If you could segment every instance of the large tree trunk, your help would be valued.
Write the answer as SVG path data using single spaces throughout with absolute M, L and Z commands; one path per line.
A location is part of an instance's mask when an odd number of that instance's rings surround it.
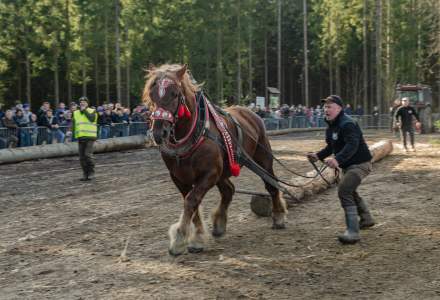
M 217 86 L 217 103 L 221 103 L 224 99 L 223 92 L 223 68 L 222 47 L 223 47 L 222 40 L 222 14 L 221 3 L 219 3 L 218 14 L 218 21 L 219 25 L 217 28 L 217 52 L 216 50 L 217 56 L 216 68 Z
M 237 103 L 242 105 L 241 101 L 242 97 L 242 89 L 241 70 L 241 16 L 240 18 L 241 12 L 241 8 L 240 4 L 241 0 L 238 0 L 237 3 Z
M 307 107 L 310 107 L 309 90 L 309 85 L 308 64 L 308 50 L 307 31 L 308 27 L 307 23 L 307 0 L 303 0 L 303 25 L 304 47 L 304 84 L 305 98 L 305 102 L 304 102 Z
M 31 101 L 31 64 L 28 52 L 26 50 L 25 54 L 26 58 L 25 56 L 26 75 L 26 96 L 27 102 L 30 106 L 32 104 Z
M 72 100 L 72 92 L 71 71 L 71 60 L 70 41 L 71 39 L 70 34 L 71 30 L 70 19 L 70 0 L 66 0 L 66 8 L 65 12 L 66 22 L 66 38 L 65 36 L 66 44 L 66 70 L 67 92 L 67 101 L 65 102 L 70 103 Z
M 110 67 L 109 48 L 108 27 L 108 12 L 106 12 L 105 15 L 105 23 L 104 34 L 105 46 L 104 50 L 105 60 L 105 73 L 106 93 L 105 92 L 106 97 L 105 102 L 110 101 Z
M 128 27 L 126 25 L 125 30 L 125 39 L 126 47 L 128 48 L 126 52 L 126 103 L 127 107 L 131 108 L 130 89 L 130 80 L 131 64 L 130 55 L 131 51 L 129 41 L 128 31 Z
M 282 39 L 281 30 L 281 23 L 282 17 L 281 12 L 282 4 L 282 0 L 277 0 L 277 21 L 278 19 L 277 26 L 277 56 L 277 87 L 280 92 L 282 91 L 281 83 L 282 81 L 282 77 L 281 79 L 282 74 L 281 67 L 282 69 L 281 48 L 281 37 Z M 281 97 L 280 102 L 283 96 L 281 93 Z
M 119 31 L 119 17 L 120 11 L 119 4 L 119 0 L 115 0 L 115 57 L 116 79 L 117 101 L 121 101 L 121 78 L 120 57 L 120 44 L 119 40 L 120 36 Z
M 268 43 L 267 34 L 269 33 L 265 32 L 264 39 L 264 72 L 265 84 L 264 88 L 265 94 L 265 101 L 267 106 L 270 107 L 270 100 L 268 97 L 268 92 L 267 88 L 269 84 L 268 77 L 268 50 L 267 43 Z
M 382 28 L 382 0 L 376 0 L 376 101 L 378 106 L 381 113 L 383 113 L 385 108 L 382 97 L 382 76 L 381 72 L 382 66 L 382 56 L 381 58 L 382 50 L 382 34 L 381 36 Z
M 54 89 L 55 101 L 55 105 L 58 105 L 60 101 L 59 84 L 59 76 L 58 57 L 58 53 L 55 54 L 54 63 Z
M 252 25 L 250 22 L 249 27 L 248 46 L 248 57 L 249 63 L 248 67 L 249 71 L 248 78 L 248 95 L 249 97 L 253 97 L 253 74 L 252 57 L 253 53 L 252 44 Z
M 335 64 L 335 73 L 336 89 L 336 93 L 337 95 L 341 95 L 341 76 L 340 71 L 341 67 L 338 59 L 336 57 Z
M 368 103 L 368 50 L 367 52 L 368 46 L 368 39 L 367 35 L 368 27 L 367 20 L 368 0 L 364 0 L 363 9 L 363 107 L 366 114 L 369 110 Z
M 96 105 L 101 105 L 100 101 L 99 78 L 99 67 L 98 52 L 99 51 L 95 50 L 94 57 L 95 83 L 95 91 Z

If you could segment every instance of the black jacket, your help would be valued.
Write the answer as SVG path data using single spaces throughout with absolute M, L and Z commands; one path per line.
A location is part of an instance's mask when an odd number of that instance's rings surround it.
M 417 121 L 420 121 L 416 109 L 410 106 L 401 106 L 397 111 L 395 116 L 396 120 L 397 121 L 401 121 L 402 125 L 402 127 L 407 128 L 412 127 L 413 116 L 414 117 L 415 117 Z
M 334 153 L 340 167 L 344 169 L 352 165 L 371 161 L 372 157 L 367 145 L 364 140 L 362 132 L 359 126 L 352 118 L 348 116 L 342 111 L 341 112 L 334 121 L 325 121 L 329 124 L 326 130 L 326 140 L 327 146 L 319 152 L 317 154 L 320 160 L 322 160 Z

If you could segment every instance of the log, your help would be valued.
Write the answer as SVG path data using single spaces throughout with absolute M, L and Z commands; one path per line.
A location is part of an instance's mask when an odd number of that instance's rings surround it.
M 78 142 L 72 142 L 70 143 L 61 143 L 28 147 L 4 149 L 0 150 L 0 164 L 21 162 L 23 161 L 39 159 L 78 155 Z M 146 136 L 139 135 L 133 136 L 105 139 L 103 140 L 97 140 L 94 145 L 94 153 L 101 153 L 115 151 L 120 151 L 146 147 L 150 139 Z
M 286 201 L 288 207 L 292 207 L 293 205 L 306 198 L 319 193 L 331 187 L 320 177 L 315 170 L 307 173 L 306 176 L 315 178 L 304 178 L 300 177 L 287 181 L 296 187 L 285 186 L 291 195 L 283 193 L 283 197 Z M 259 216 L 271 216 L 272 204 L 269 196 L 254 195 L 251 199 L 251 210 Z M 373 157 L 372 162 L 374 163 L 382 159 L 388 155 L 393 151 L 393 145 L 391 140 L 383 140 L 369 147 L 371 153 Z M 328 183 L 333 184 L 337 182 L 338 176 L 343 173 L 339 170 L 332 169 L 327 167 L 322 173 L 322 175 Z

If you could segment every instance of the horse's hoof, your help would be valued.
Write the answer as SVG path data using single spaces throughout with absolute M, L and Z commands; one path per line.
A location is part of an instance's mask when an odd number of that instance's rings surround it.
M 272 229 L 278 230 L 281 229 L 286 229 L 286 225 L 284 224 L 275 224 L 275 222 L 272 226 Z
M 216 238 L 222 237 L 225 233 L 225 231 L 217 230 L 215 228 L 212 232 L 212 236 Z
M 182 254 L 184 253 L 182 252 L 176 252 L 171 249 L 168 250 L 168 251 L 170 255 L 176 257 L 181 255 Z
M 203 251 L 205 249 L 202 247 L 189 247 L 187 248 L 189 253 L 199 253 Z

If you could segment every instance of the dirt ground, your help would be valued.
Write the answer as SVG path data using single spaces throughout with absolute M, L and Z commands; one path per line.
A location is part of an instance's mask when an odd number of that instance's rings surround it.
M 97 155 L 97 180 L 93 183 L 81 183 L 79 164 L 76 157 L 35 161 L 0 166 L 0 299 L 343 299 L 440 299 L 440 136 L 416 136 L 418 152 L 406 154 L 397 144 L 393 154 L 375 165 L 373 173 L 366 178 L 359 191 L 369 203 L 378 225 L 362 232 L 362 241 L 357 245 L 341 246 L 335 238 L 345 227 L 335 187 L 289 209 L 287 230 L 271 230 L 271 219 L 257 217 L 250 211 L 248 195 L 236 194 L 230 208 L 227 234 L 219 239 L 209 238 L 205 252 L 198 254 L 185 254 L 176 258 L 168 256 L 168 227 L 177 221 L 182 209 L 182 201 L 171 181 L 156 149 L 149 149 Z M 277 157 L 297 171 L 305 173 L 311 170 L 302 153 L 320 148 L 323 144 L 322 134 L 301 137 L 292 135 L 271 138 Z M 247 170 L 243 170 L 241 176 L 234 180 L 237 188 L 264 191 L 261 181 Z M 217 190 L 211 190 L 204 200 L 204 215 L 211 229 L 210 214 L 220 198 Z M 366 137 L 369 144 L 391 135 L 367 132 Z M 282 177 L 287 175 L 277 166 L 276 173 Z M 126 259 L 119 259 L 124 251 Z

